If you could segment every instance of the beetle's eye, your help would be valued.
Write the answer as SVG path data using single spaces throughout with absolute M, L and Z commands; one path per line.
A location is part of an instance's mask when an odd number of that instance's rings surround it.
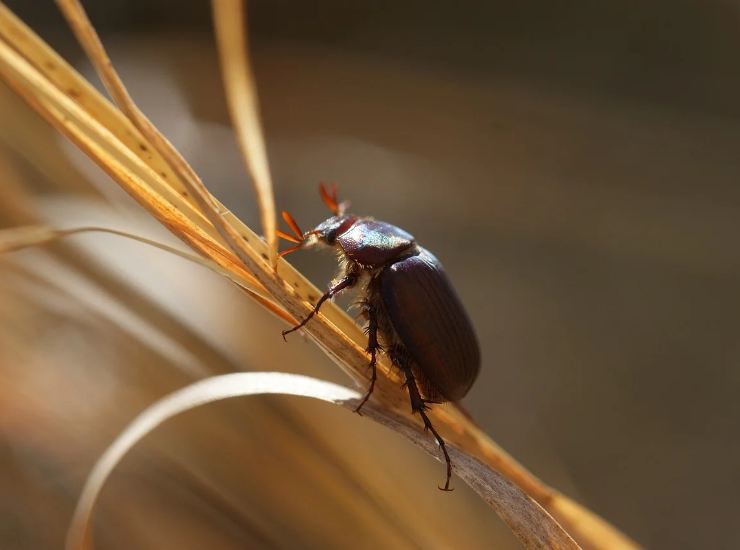
M 325 240 L 329 245 L 333 245 L 335 242 L 337 237 L 337 233 L 338 233 L 337 229 L 332 229 L 332 230 L 326 233 L 325 236 Z

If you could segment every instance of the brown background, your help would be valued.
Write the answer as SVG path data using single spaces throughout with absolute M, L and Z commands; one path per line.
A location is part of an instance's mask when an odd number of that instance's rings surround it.
M 650 548 L 732 548 L 738 546 L 740 339 L 740 154 L 740 9 L 731 2 L 599 2 L 253 2 L 250 29 L 278 204 L 308 227 L 326 216 L 315 190 L 318 180 L 336 181 L 357 212 L 393 222 L 410 231 L 444 263 L 477 327 L 484 358 L 482 375 L 464 402 L 490 435 L 538 475 L 590 507 Z M 88 8 L 134 96 L 186 155 L 224 202 L 254 227 L 257 220 L 251 190 L 230 137 L 205 2 L 88 2 Z M 229 314 L 218 344 L 241 368 L 299 370 L 342 380 L 323 356 L 298 339 L 281 348 L 278 324 L 247 305 Z M 396 461 L 393 453 L 405 445 L 394 440 L 386 453 L 375 451 L 366 468 L 396 471 L 389 484 L 434 508 L 440 497 L 432 491 L 442 469 L 418 453 Z M 446 515 L 420 515 L 431 531 L 473 529 L 456 516 L 472 521 L 477 530 L 458 537 L 460 547 L 484 547 L 492 540 L 488 520 L 501 548 L 515 543 L 463 488 L 447 498 L 467 502 Z M 59 16 L 43 2 L 9 2 L 10 6 L 72 60 L 80 58 Z M 386 442 L 382 430 L 318 406 L 298 403 L 295 409 L 318 431 L 326 418 L 360 441 Z M 32 529 L 22 526 L 42 508 L 22 508 L 6 500 L 7 544 L 32 547 Z M 150 502 L 176 500 L 179 484 L 167 485 L 172 468 L 154 469 L 142 460 L 136 471 L 163 486 L 149 495 Z M 307 253 L 290 257 L 321 286 L 333 274 L 332 256 Z M 96 453 L 149 398 L 140 395 L 91 449 L 70 487 L 76 487 Z M 282 501 L 306 500 L 285 521 L 309 507 L 333 515 L 297 478 Z M 223 535 L 223 514 L 204 504 L 196 516 Z M 247 541 L 237 517 L 216 547 Z M 295 527 L 294 541 L 310 546 L 322 540 L 305 525 Z M 58 531 L 62 533 L 74 492 L 71 488 L 59 506 Z M 219 316 L 200 312 L 197 329 L 207 335 Z M 233 467 L 203 456 L 199 472 Z M 365 449 L 357 442 L 344 456 L 361 464 Z M 280 463 L 280 448 L 263 450 L 262 462 Z M 3 461 L 12 465 L 19 455 L 11 437 Z M 40 476 L 38 502 L 48 500 L 49 480 Z M 254 546 L 286 546 L 265 534 Z M 196 294 L 220 283 L 210 280 L 187 294 Z M 423 478 L 415 484 L 404 480 L 409 469 Z M 16 493 L 32 500 L 28 486 L 20 483 Z M 189 298 L 208 312 L 208 299 Z M 114 186 L 91 172 L 104 188 Z

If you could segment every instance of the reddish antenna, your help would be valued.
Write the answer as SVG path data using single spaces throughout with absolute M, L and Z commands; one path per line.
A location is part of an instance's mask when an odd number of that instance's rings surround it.
M 336 184 L 332 183 L 330 189 L 322 182 L 319 187 L 319 190 L 322 200 L 327 206 L 332 213 L 336 216 L 342 216 L 350 205 L 349 201 L 338 202 Z
M 340 215 L 339 208 L 339 203 L 337 197 L 337 192 L 335 184 L 331 184 L 330 192 L 322 181 L 319 186 L 319 190 L 322 200 L 334 215 Z
M 304 235 L 294 218 L 286 211 L 282 211 L 282 217 L 294 234 L 292 235 L 277 229 L 276 234 L 281 238 L 293 243 L 297 243 L 291 247 L 280 252 L 278 256 L 282 257 L 301 248 L 305 240 Z

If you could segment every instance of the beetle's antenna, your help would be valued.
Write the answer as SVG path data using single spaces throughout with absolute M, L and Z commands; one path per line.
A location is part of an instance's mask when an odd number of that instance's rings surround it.
M 328 191 L 324 183 L 321 181 L 319 188 L 320 195 L 323 201 L 332 213 L 336 215 L 341 215 L 340 210 L 340 204 L 338 203 L 336 185 L 334 184 L 331 185 L 331 191 Z
M 286 211 L 282 211 L 282 216 L 284 220 L 290 228 L 293 233 L 292 235 L 288 233 L 278 230 L 276 232 L 279 237 L 283 239 L 296 244 L 293 246 L 280 252 L 278 256 L 282 257 L 301 248 L 305 241 L 305 237 L 303 233 L 294 218 Z
M 297 243 L 298 243 L 302 242 L 292 235 L 284 232 L 280 230 L 276 230 L 277 235 L 281 238 L 290 242 Z
M 279 256 L 282 257 L 299 249 L 302 247 L 302 243 L 298 243 L 300 244 L 295 245 L 284 250 L 279 252 Z
M 337 211 L 337 215 L 342 217 L 349 208 L 351 204 L 351 201 L 347 200 L 345 200 L 338 204 Z
M 295 220 L 287 211 L 282 211 L 282 217 L 287 224 L 293 232 L 297 240 L 287 239 L 293 242 L 301 242 L 305 239 L 304 234 Z
M 339 202 L 336 185 L 332 183 L 329 191 L 323 182 L 320 185 L 320 194 L 323 201 L 334 215 L 339 216 L 343 216 L 350 206 L 350 201 L 345 201 Z

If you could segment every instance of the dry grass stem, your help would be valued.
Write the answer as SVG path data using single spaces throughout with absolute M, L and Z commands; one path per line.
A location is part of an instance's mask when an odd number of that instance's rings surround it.
M 242 156 L 253 181 L 260 209 L 263 234 L 266 239 L 271 263 L 276 266 L 277 256 L 277 244 L 275 210 L 272 181 L 260 122 L 256 84 L 249 60 L 249 53 L 245 30 L 245 12 L 243 0 L 212 0 L 212 7 L 214 23 L 228 106 Z
M 127 452 L 149 433 L 168 419 L 201 405 L 233 397 L 266 394 L 280 394 L 312 397 L 340 405 L 355 400 L 359 396 L 356 392 L 328 382 L 324 382 L 303 376 L 280 373 L 237 373 L 214 376 L 192 384 L 161 399 L 139 414 L 101 455 L 87 479 L 76 508 L 68 534 L 66 546 L 68 550 L 92 547 L 91 523 L 96 502 L 108 477 Z
M 250 372 L 215 376 L 196 382 L 157 401 L 136 417 L 99 458 L 87 480 L 76 509 L 68 535 L 67 546 L 69 550 L 90 547 L 92 543 L 91 520 L 97 500 L 108 477 L 128 451 L 158 426 L 169 419 L 196 407 L 227 398 L 255 395 L 276 394 L 309 397 L 340 405 L 353 412 L 361 397 L 358 392 L 335 384 L 299 375 L 271 372 Z M 572 538 L 554 522 L 547 512 L 521 492 L 516 486 L 474 459 L 456 450 L 453 455 L 460 466 L 461 476 L 493 507 L 512 529 L 515 535 L 529 548 L 578 548 Z M 421 442 L 417 432 L 402 424 L 388 424 L 417 444 Z M 367 408 L 369 415 L 377 419 L 385 416 L 383 411 L 373 405 Z
M 202 266 L 228 279 L 278 317 L 289 323 L 295 322 L 294 318 L 289 315 L 267 295 L 251 274 L 244 272 L 239 274 L 225 269 L 215 262 L 211 260 L 147 238 L 127 232 L 110 228 L 92 226 L 62 229 L 56 229 L 41 225 L 33 225 L 10 228 L 0 231 L 0 254 L 47 244 L 69 236 L 85 233 L 105 233 L 133 240 L 161 250 Z
M 0 76 L 23 99 L 102 168 L 145 209 L 197 253 L 252 290 L 252 297 L 261 297 L 276 307 L 271 310 L 285 318 L 304 318 L 321 293 L 283 259 L 274 264 L 274 216 L 271 191 L 265 192 L 261 186 L 270 184 L 266 157 L 256 112 L 255 86 L 247 63 L 244 32 L 234 28 L 241 3 L 214 2 L 214 12 L 229 103 L 243 150 L 259 192 L 267 244 L 215 199 L 189 165 L 137 107 L 121 81 L 80 4 L 74 0 L 59 0 L 59 5 L 108 90 L 116 106 L 107 101 L 91 85 L 0 3 Z M 490 440 L 456 405 L 436 406 L 429 416 L 452 448 L 456 472 L 488 501 L 528 546 L 540 547 L 543 533 L 560 533 L 550 547 L 573 547 L 557 522 L 584 548 L 636 548 L 635 544 L 605 521 L 545 485 Z M 345 312 L 329 302 L 304 330 L 356 383 L 365 385 L 368 361 L 363 332 Z M 380 379 L 373 399 L 372 417 L 407 435 L 437 458 L 436 450 L 408 410 L 408 405 L 385 357 L 379 364 Z M 498 472 L 527 494 L 528 498 L 512 486 L 512 491 L 486 492 L 491 485 L 483 480 L 488 477 L 501 480 Z M 42 231 L 25 237 L 42 242 L 50 236 Z M 548 512 L 540 515 L 539 504 Z

